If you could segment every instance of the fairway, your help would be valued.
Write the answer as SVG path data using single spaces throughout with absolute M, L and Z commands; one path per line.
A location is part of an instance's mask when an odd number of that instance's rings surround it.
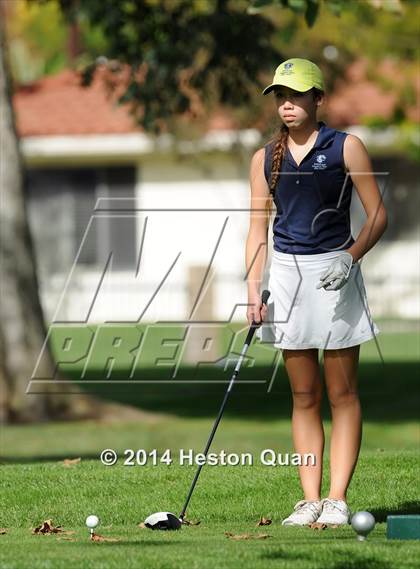
M 373 341 L 362 346 L 359 375 L 361 400 L 364 413 L 363 441 L 358 465 L 349 489 L 348 502 L 352 511 L 369 510 L 378 522 L 366 543 L 358 543 L 351 527 L 315 531 L 308 528 L 282 527 L 281 522 L 301 497 L 297 468 L 293 466 L 263 466 L 259 459 L 262 449 L 271 449 L 283 453 L 293 453 L 290 422 L 291 399 L 283 368 L 269 395 L 263 388 L 241 384 L 235 388 L 212 447 L 212 452 L 251 453 L 254 459 L 253 466 L 205 466 L 187 512 L 187 519 L 201 521 L 197 526 L 185 526 L 178 532 L 153 532 L 137 526 L 152 512 L 166 510 L 179 513 L 196 468 L 178 463 L 178 449 L 202 451 L 225 385 L 105 385 L 101 382 L 90 388 L 103 396 L 134 404 L 147 411 L 144 422 L 130 423 L 86 422 L 4 427 L 2 438 L 2 481 L 0 526 L 8 529 L 2 539 L 1 568 L 94 567 L 174 567 L 221 568 L 252 567 L 317 568 L 324 569 L 417 567 L 420 543 L 415 541 L 387 541 L 385 520 L 388 514 L 418 513 L 418 394 L 413 390 L 418 359 L 415 334 L 383 334 L 380 340 L 386 363 L 380 362 Z M 123 466 L 124 449 L 156 449 L 159 457 L 167 449 L 171 450 L 172 464 Z M 119 540 L 114 542 L 92 543 L 83 522 L 92 512 L 102 519 L 97 534 Z M 323 497 L 328 489 L 330 415 L 325 398 L 323 411 L 326 440 L 324 459 Z M 48 519 L 75 534 L 32 535 L 30 530 Z M 103 466 L 98 457 L 104 448 L 113 448 L 120 457 L 115 466 Z M 271 525 L 255 527 L 261 515 L 273 520 Z M 62 460 L 79 457 L 81 462 L 67 468 Z M 235 540 L 225 534 L 248 535 L 249 539 Z M 264 374 L 268 369 L 261 365 L 252 374 Z M 260 534 L 269 535 L 264 539 L 252 539 Z

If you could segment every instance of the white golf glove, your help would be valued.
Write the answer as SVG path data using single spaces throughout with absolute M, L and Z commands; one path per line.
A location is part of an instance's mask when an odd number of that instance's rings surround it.
M 353 262 L 353 258 L 351 254 L 347 252 L 343 252 L 333 261 L 326 271 L 323 272 L 320 277 L 320 283 L 317 284 L 316 288 L 318 289 L 322 287 L 326 290 L 338 290 L 344 286 L 348 279 Z

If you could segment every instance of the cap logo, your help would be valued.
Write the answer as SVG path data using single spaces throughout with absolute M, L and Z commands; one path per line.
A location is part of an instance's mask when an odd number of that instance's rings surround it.
M 280 73 L 280 75 L 284 75 L 293 73 L 293 72 L 292 68 L 294 64 L 290 62 L 284 64 L 283 69 Z

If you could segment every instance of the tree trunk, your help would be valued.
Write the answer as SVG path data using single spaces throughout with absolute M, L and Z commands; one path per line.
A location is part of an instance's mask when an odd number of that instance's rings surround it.
M 32 242 L 28 224 L 23 182 L 24 170 L 18 142 L 12 105 L 12 87 L 6 52 L 6 34 L 0 17 L 0 203 L 0 268 L 1 272 L 0 305 L 0 417 L 1 421 L 18 422 L 44 421 L 52 418 L 61 419 L 72 419 L 86 417 L 97 417 L 101 406 L 91 397 L 78 392 L 75 384 L 70 386 L 72 394 L 63 392 L 65 386 L 61 385 L 60 393 L 53 394 L 54 385 L 46 386 L 44 394 L 26 394 L 26 390 L 46 335 L 46 330 L 38 290 L 38 284 Z M 48 352 L 44 377 L 53 377 L 54 364 L 52 355 Z

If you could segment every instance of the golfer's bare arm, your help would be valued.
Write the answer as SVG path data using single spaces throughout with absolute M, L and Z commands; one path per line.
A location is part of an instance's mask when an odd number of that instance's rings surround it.
M 246 263 L 248 292 L 248 296 L 259 295 L 267 256 L 267 243 L 270 214 L 272 201 L 264 174 L 264 167 L 265 147 L 256 151 L 251 160 L 249 177 L 251 190 L 250 209 L 250 222 L 248 235 L 246 243 Z
M 380 238 L 386 229 L 387 225 L 387 213 L 383 203 L 381 194 L 372 171 L 372 164 L 368 153 L 363 143 L 358 137 L 349 134 L 344 141 L 343 154 L 345 165 L 350 175 L 366 213 L 367 218 L 363 227 L 354 243 L 347 251 L 352 254 L 355 262 L 364 256 L 364 254 L 372 248 Z

